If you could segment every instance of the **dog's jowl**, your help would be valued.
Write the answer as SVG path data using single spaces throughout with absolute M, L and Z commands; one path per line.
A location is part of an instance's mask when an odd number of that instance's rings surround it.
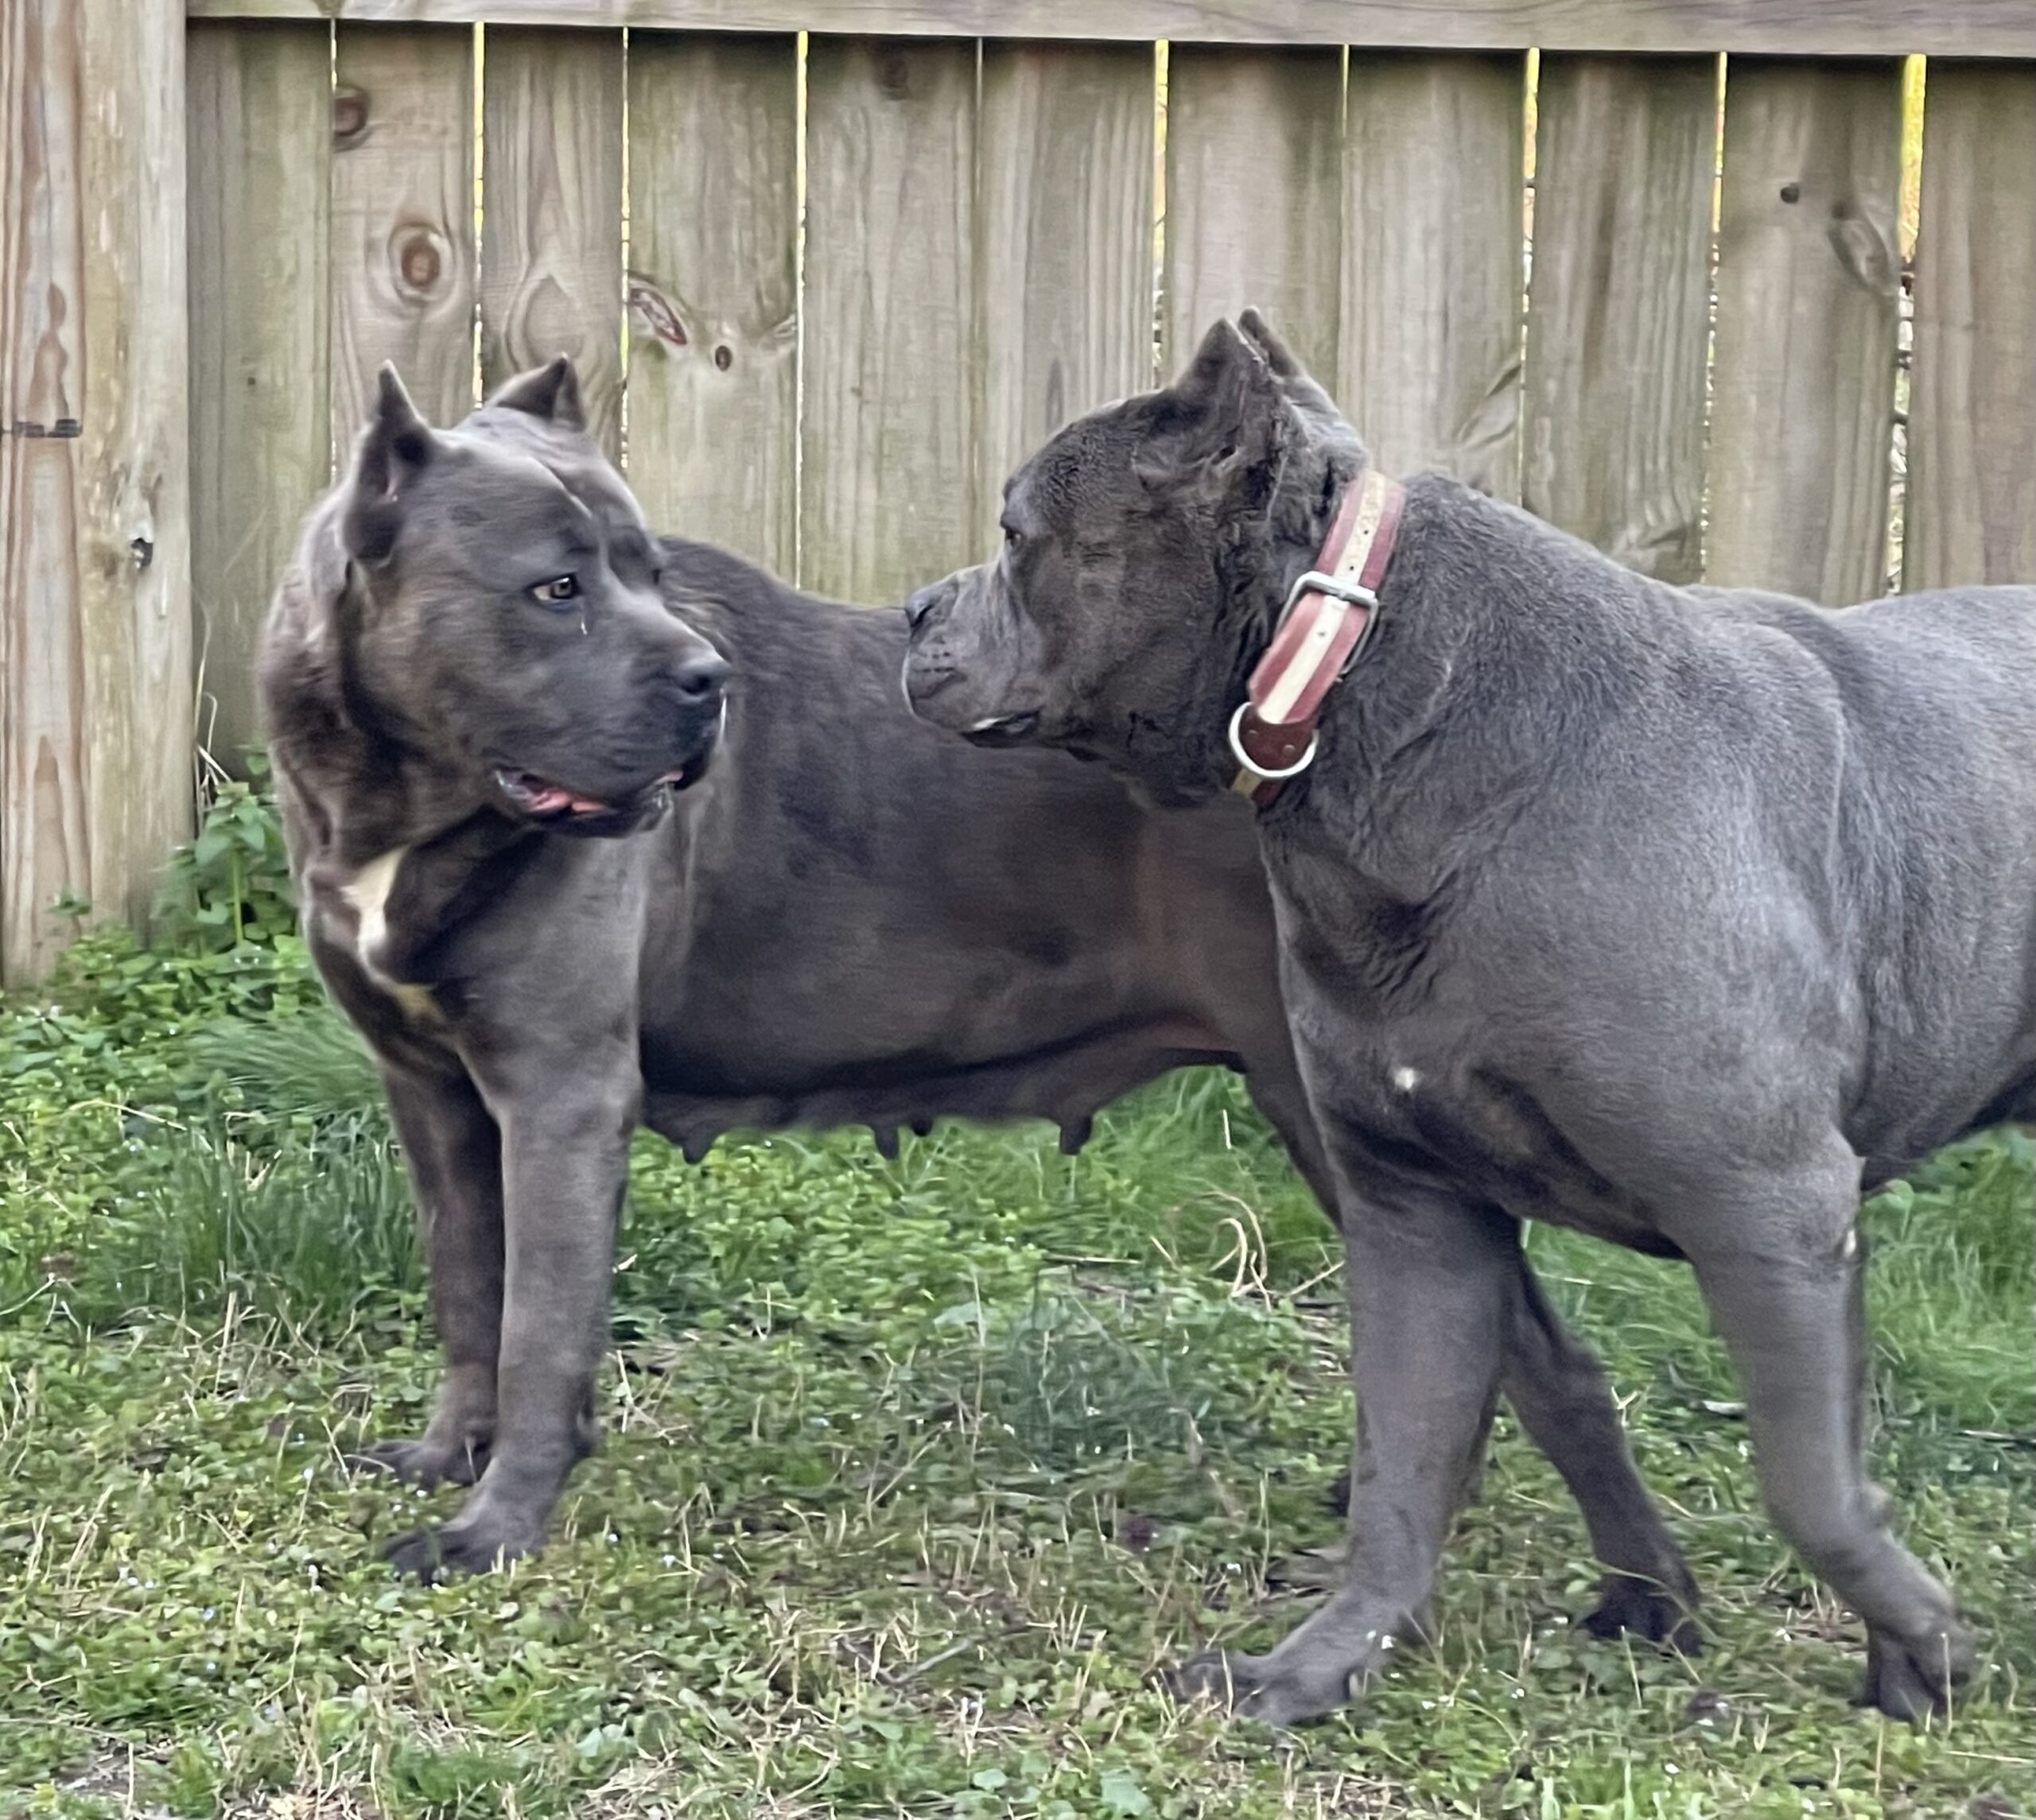
M 1245 805 L 1155 814 L 1104 771 L 1055 755 L 985 755 L 912 719 L 897 693 L 907 630 L 899 618 L 810 599 L 708 547 L 649 535 L 628 491 L 584 433 L 572 371 L 562 361 L 516 381 L 453 430 L 420 422 L 390 375 L 348 479 L 311 517 L 266 631 L 262 682 L 274 764 L 308 937 L 321 972 L 376 1054 L 423 1216 L 445 1379 L 423 1436 L 381 1442 L 368 1460 L 420 1482 L 476 1482 L 456 1521 L 399 1539 L 391 1553 L 410 1568 L 478 1567 L 537 1547 L 565 1477 L 588 1447 L 628 1142 L 639 1118 L 697 1155 L 731 1127 L 868 1123 L 882 1144 L 942 1115 L 1047 1117 L 1077 1143 L 1100 1105 L 1176 1065 L 1215 1061 L 1238 1067 L 1319 1194 L 1330 1193 L 1278 998 L 1272 913 Z
M 1352 428 L 1254 316 L 1215 326 L 1179 382 L 1070 425 L 1012 477 L 1001 554 L 916 599 L 907 686 L 922 716 L 978 741 L 1051 744 L 1099 758 L 1158 801 L 1250 797 L 1277 912 L 1283 985 L 1311 1104 L 1331 1154 L 1346 1246 L 1359 1420 L 1346 1585 L 1270 1654 L 1199 1659 L 1182 1678 L 1278 1722 L 1324 1713 L 1424 1625 L 1442 1546 L 1502 1392 L 1583 1501 L 1611 1582 L 1597 1623 L 1670 1631 L 1692 1589 L 1663 1523 L 1634 1477 L 1595 1364 L 1556 1327 L 1522 1261 L 1522 1222 L 1549 1220 L 1689 1263 L 1743 1381 L 1762 1490 L 1777 1524 L 1867 1626 L 1867 1698 L 1896 1715 L 1923 1713 L 1968 1673 L 1972 1649 L 1946 1589 L 1894 1536 L 1888 1500 L 1865 1476 L 1859 1197 L 1936 1147 L 1984 1124 L 2036 1112 L 2036 588 L 1964 589 L 1829 611 L 1776 596 L 1669 586 L 1629 573 L 1577 541 L 1436 474 L 1394 483 L 1374 474 Z

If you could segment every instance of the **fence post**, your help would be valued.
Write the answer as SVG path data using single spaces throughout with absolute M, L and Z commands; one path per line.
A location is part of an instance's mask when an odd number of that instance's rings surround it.
M 0 22 L 0 974 L 10 984 L 46 976 L 74 926 L 58 900 L 88 899 L 93 919 L 145 918 L 163 860 L 190 826 L 192 703 L 187 514 L 185 28 L 183 0 L 9 0 Z

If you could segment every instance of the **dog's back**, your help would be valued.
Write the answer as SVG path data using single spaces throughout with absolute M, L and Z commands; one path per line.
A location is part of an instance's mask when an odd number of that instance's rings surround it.
M 1572 909 L 1579 953 L 1639 918 L 1680 944 L 1778 942 L 1805 972 L 1790 987 L 1766 979 L 1771 1015 L 1797 990 L 1831 1008 L 1847 1134 L 1878 1181 L 1972 1127 L 2036 1109 L 2036 587 L 1969 588 L 1890 598 L 1836 611 L 1762 591 L 1670 586 L 1627 572 L 1578 540 L 1449 481 L 1424 476 L 1412 486 L 1432 505 L 1441 547 L 1420 553 L 1422 613 L 1455 622 L 1402 634 L 1452 650 L 1451 735 L 1428 761 L 1449 773 L 1464 801 L 1487 759 L 1462 777 L 1449 749 L 1475 744 L 1536 779 L 1535 801 L 1507 836 L 1502 877 L 1567 878 L 1609 826 L 1632 877 L 1591 898 L 1613 921 L 1600 928 L 1586 901 Z M 1721 978 L 1713 1011 L 1729 1021 L 1751 1012 Z
M 2036 585 L 1964 588 L 1888 596 L 1837 610 L 1820 608 L 1789 596 L 1759 592 L 1695 588 L 1684 591 L 1723 617 L 1779 631 L 1820 658 L 1848 695 L 1873 700 L 1877 723 L 1881 704 L 1895 712 L 1894 722 L 1877 724 L 1876 734 L 1886 738 L 1910 724 L 1924 738 L 1937 739 L 1947 723 L 2003 740 L 2011 759 L 2028 759 L 2036 745 Z

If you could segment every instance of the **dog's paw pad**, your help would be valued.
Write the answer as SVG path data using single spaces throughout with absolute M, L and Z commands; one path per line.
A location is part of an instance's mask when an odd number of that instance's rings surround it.
M 1328 1717 L 1344 1706 L 1350 1698 L 1351 1682 L 1348 1674 L 1299 1676 L 1280 1672 L 1268 1658 L 1210 1650 L 1191 1659 L 1165 1676 L 1167 1687 L 1175 1699 L 1186 1703 L 1206 1699 L 1236 1717 L 1254 1720 L 1277 1729 L 1292 1728 Z
M 1183 1704 L 1208 1700 L 1228 1710 L 1240 1690 L 1235 1678 L 1234 1659 L 1222 1651 L 1205 1651 L 1161 1674 L 1161 1682 L 1172 1698 Z
M 469 1486 L 477 1482 L 490 1457 L 488 1440 L 481 1438 L 469 1442 L 465 1446 L 450 1449 L 424 1440 L 391 1440 L 376 1442 L 348 1457 L 347 1465 L 355 1473 L 387 1474 L 405 1483 L 430 1490 L 441 1484 Z
M 1658 1585 L 1634 1576 L 1608 1574 L 1602 1582 L 1600 1603 L 1581 1620 L 1581 1627 L 1591 1636 L 1604 1640 L 1629 1633 L 1692 1657 L 1701 1653 L 1702 1640 L 1690 1609 L 1691 1603 Z
M 1914 1723 L 1924 1721 L 1947 1706 L 1951 1691 L 1970 1678 L 1973 1654 L 1971 1640 L 1962 1630 L 1954 1627 L 1921 1648 L 1914 1648 L 1881 1632 L 1870 1632 L 1867 1674 L 1856 1704 L 1877 1709 L 1890 1717 Z
M 444 1577 L 447 1568 L 439 1530 L 426 1526 L 398 1536 L 383 1547 L 383 1557 L 398 1574 L 430 1585 Z
M 449 1477 L 450 1462 L 445 1451 L 419 1441 L 390 1440 L 374 1443 L 347 1457 L 348 1468 L 359 1474 L 385 1474 L 406 1483 L 430 1489 Z
M 441 1527 L 425 1526 L 396 1538 L 386 1546 L 383 1556 L 398 1572 L 429 1584 L 456 1575 L 490 1572 L 530 1551 L 486 1529 L 465 1528 L 457 1522 Z

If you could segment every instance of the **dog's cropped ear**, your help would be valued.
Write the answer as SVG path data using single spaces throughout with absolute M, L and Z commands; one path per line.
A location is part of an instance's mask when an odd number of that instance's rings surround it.
M 385 363 L 379 371 L 376 406 L 357 444 L 348 503 L 342 523 L 342 539 L 350 556 L 364 564 L 379 564 L 390 556 L 408 505 L 408 495 L 416 479 L 436 457 L 439 445 L 432 429 L 415 408 L 392 364 Z
M 561 353 L 544 365 L 509 378 L 487 402 L 489 407 L 519 410 L 566 429 L 583 432 L 587 425 L 575 368 L 569 355 Z
M 1149 490 L 1176 495 L 1188 488 L 1225 490 L 1278 452 L 1287 409 L 1277 380 L 1265 353 L 1226 318 L 1211 326 L 1187 368 L 1167 394 L 1160 425 L 1133 457 L 1134 473 Z
M 1256 309 L 1246 308 L 1238 319 L 1239 331 L 1260 351 L 1270 370 L 1291 400 L 1308 409 L 1336 417 L 1341 416 L 1332 400 L 1276 334 Z

